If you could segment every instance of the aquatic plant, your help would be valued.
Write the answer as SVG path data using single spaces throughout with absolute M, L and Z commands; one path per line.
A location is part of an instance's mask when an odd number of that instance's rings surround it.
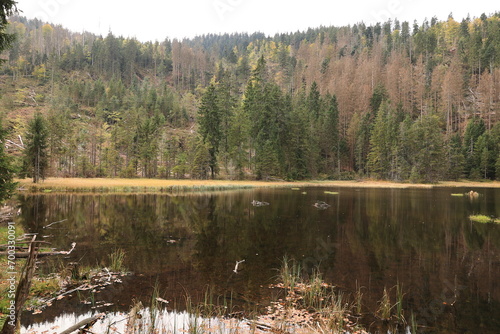
M 293 289 L 297 283 L 301 281 L 301 268 L 300 263 L 292 259 L 290 259 L 285 255 L 282 261 L 281 268 L 280 266 L 279 271 L 278 280 L 282 283 L 285 288 L 289 289 Z
M 114 251 L 109 256 L 110 263 L 109 266 L 111 271 L 115 272 L 119 272 L 126 271 L 126 269 L 123 264 L 125 259 L 125 251 L 122 249 L 117 249 Z
M 479 223 L 493 223 L 500 224 L 500 218 L 495 218 L 484 215 L 470 215 L 469 218 L 471 221 Z

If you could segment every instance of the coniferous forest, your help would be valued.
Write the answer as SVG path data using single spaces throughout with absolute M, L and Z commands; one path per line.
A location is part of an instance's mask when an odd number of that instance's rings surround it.
M 0 70 L 1 92 L 0 109 L 8 153 L 14 157 L 18 175 L 32 177 L 35 182 L 48 176 L 69 177 L 108 177 L 268 179 L 344 179 L 371 178 L 398 181 L 425 182 L 461 179 L 500 179 L 500 17 L 499 13 L 456 21 L 451 14 L 446 21 L 432 19 L 421 22 L 387 21 L 368 26 L 362 23 L 350 26 L 312 28 L 307 31 L 269 36 L 260 33 L 246 34 L 204 35 L 192 39 L 145 42 L 113 35 L 99 36 L 89 33 L 77 33 L 49 23 L 17 17 L 11 18 L 8 31 L 16 37 L 12 47 L 3 53 L 4 62 Z

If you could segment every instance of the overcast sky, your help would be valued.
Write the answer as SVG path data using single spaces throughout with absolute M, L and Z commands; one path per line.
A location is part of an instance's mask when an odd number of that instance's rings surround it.
M 358 23 L 362 21 L 368 24 L 385 21 L 389 18 L 397 18 L 401 21 L 412 22 L 416 19 L 420 24 L 425 18 L 436 16 L 441 20 L 445 20 L 451 12 L 457 21 L 467 16 L 478 17 L 483 13 L 490 14 L 500 10 L 500 6 L 493 0 L 458 1 L 440 0 L 309 0 L 302 1 L 284 0 L 143 0 L 136 1 L 124 0 L 18 0 L 18 8 L 23 11 L 22 15 L 62 25 L 74 31 L 88 31 L 99 34 L 106 35 L 110 30 L 116 35 L 127 37 L 135 37 L 141 41 L 191 37 L 209 33 L 254 32 L 258 31 L 273 35 L 278 32 L 288 32 L 326 25 L 338 26 Z

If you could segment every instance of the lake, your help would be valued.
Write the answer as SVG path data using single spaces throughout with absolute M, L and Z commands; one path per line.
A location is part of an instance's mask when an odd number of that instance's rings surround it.
M 500 329 L 500 225 L 475 223 L 469 220 L 469 215 L 478 214 L 500 217 L 500 189 L 479 189 L 480 196 L 474 199 L 450 194 L 467 192 L 471 189 L 445 188 L 428 189 L 302 188 L 298 190 L 288 189 L 257 189 L 176 195 L 156 194 L 52 194 L 19 196 L 21 212 L 18 221 L 27 231 L 39 233 L 57 249 L 68 250 L 74 241 L 77 245 L 70 257 L 45 260 L 38 270 L 43 273 L 54 269 L 56 263 L 78 262 L 80 266 L 107 266 L 111 253 L 117 249 L 125 250 L 124 264 L 131 274 L 123 278 L 123 282 L 102 291 L 97 298 L 114 303 L 108 311 L 127 312 L 134 300 L 141 300 L 147 306 L 155 285 L 161 297 L 170 301 L 169 307 L 179 312 L 185 311 L 185 299 L 187 294 L 196 301 L 203 299 L 207 290 L 232 305 L 235 310 L 254 313 L 275 297 L 268 286 L 276 281 L 277 271 L 286 255 L 300 263 L 306 276 L 318 267 L 326 282 L 333 284 L 348 295 L 361 291 L 363 295 L 364 324 L 373 333 L 381 330 L 374 317 L 385 288 L 395 303 L 396 286 L 402 287 L 404 294 L 403 309 L 408 320 L 413 312 L 422 332 L 437 333 L 463 333 L 467 332 L 498 333 Z M 26 312 L 22 319 L 25 326 L 44 321 L 51 321 L 63 313 L 82 314 L 89 312 L 89 307 L 75 297 L 58 301 L 36 316 Z M 330 207 L 318 208 L 313 205 L 318 201 L 324 201 Z M 252 200 L 269 202 L 264 206 L 252 206 Z M 234 272 L 236 261 L 241 261 L 238 271 Z

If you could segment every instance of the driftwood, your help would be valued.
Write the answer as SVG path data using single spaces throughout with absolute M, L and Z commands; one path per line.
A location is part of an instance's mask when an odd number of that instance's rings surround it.
M 240 260 L 242 261 L 236 261 L 236 263 L 235 267 L 233 271 L 234 273 L 238 273 L 238 268 L 241 263 L 245 262 L 245 260 Z
M 67 219 L 64 219 L 59 221 L 53 222 L 45 226 L 43 226 L 43 229 L 48 228 L 53 225 L 56 224 L 61 223 L 67 221 Z
M 72 326 L 65 330 L 60 333 L 61 334 L 69 334 L 75 331 L 80 329 L 84 330 L 87 329 L 97 322 L 97 321 L 105 316 L 105 313 L 100 313 L 98 314 L 93 316 L 85 319 Z

